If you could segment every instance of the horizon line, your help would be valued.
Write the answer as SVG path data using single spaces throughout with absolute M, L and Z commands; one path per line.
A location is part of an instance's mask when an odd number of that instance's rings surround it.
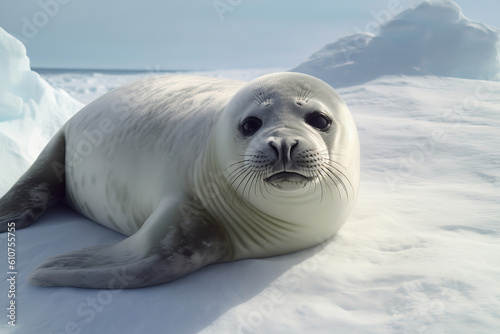
M 37 72 L 44 71 L 63 72 L 67 71 L 92 72 L 122 72 L 120 73 L 127 72 L 133 72 L 138 73 L 142 72 L 161 73 L 189 72 L 192 71 L 211 71 L 208 69 L 167 69 L 163 70 L 155 69 L 139 69 L 133 68 L 129 69 L 123 68 L 79 68 L 59 67 L 61 68 L 55 67 L 33 67 L 30 69 Z

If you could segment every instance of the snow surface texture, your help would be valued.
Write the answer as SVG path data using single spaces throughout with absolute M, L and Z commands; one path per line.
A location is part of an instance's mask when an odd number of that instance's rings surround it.
M 82 334 L 90 333 L 311 333 L 496 333 L 500 325 L 500 151 L 499 142 L 500 82 L 432 77 L 396 77 L 383 77 L 367 84 L 340 89 L 355 118 L 362 143 L 362 181 L 357 204 L 347 223 L 332 240 L 313 249 L 283 256 L 213 265 L 170 283 L 154 287 L 120 291 L 112 291 L 69 288 L 42 288 L 29 285 L 24 278 L 40 262 L 52 256 L 73 250 L 122 240 L 123 236 L 90 221 L 64 207 L 54 207 L 34 225 L 17 232 L 17 286 L 18 324 L 15 330 L 8 330 L 5 317 L 0 329 L 8 333 L 62 333 L 80 329 Z M 2 280 L 0 289 L 0 309 L 6 310 L 7 283 Z M 6 234 L 1 234 L 0 247 L 6 247 Z M 1 251 L 0 262 L 6 264 L 6 251 Z
M 72 98 L 63 90 L 53 88 L 36 73 L 30 70 L 29 60 L 26 54 L 26 50 L 23 44 L 0 28 L 0 155 L 3 167 L 0 174 L 0 196 L 4 194 L 31 164 L 49 140 L 71 115 L 77 112 L 83 105 Z
M 432 0 L 423 2 L 415 8 L 404 11 L 382 26 L 377 36 L 367 33 L 357 33 L 343 38 L 325 47 L 312 55 L 307 61 L 296 67 L 293 71 L 305 73 L 321 78 L 337 88 L 370 81 L 384 75 L 396 74 L 419 75 L 432 75 L 474 79 L 500 80 L 500 37 L 499 30 L 481 23 L 471 21 L 464 16 L 457 4 L 450 0 Z
M 383 76 L 371 82 L 338 89 L 353 113 L 359 131 L 362 153 L 361 187 L 357 204 L 347 223 L 333 239 L 313 249 L 273 258 L 247 260 L 210 266 L 170 283 L 148 288 L 114 291 L 70 288 L 42 288 L 29 285 L 24 278 L 38 264 L 49 257 L 71 250 L 118 241 L 125 237 L 88 220 L 63 206 L 54 207 L 34 225 L 17 232 L 17 327 L 7 326 L 7 281 L 0 281 L 0 306 L 5 312 L 0 323 L 0 333 L 206 333 L 496 333 L 500 327 L 500 148 L 497 144 L 500 140 L 500 82 L 429 76 Z M 72 94 L 84 96 L 98 91 L 99 76 L 79 74 L 52 75 L 52 82 L 60 81 Z M 27 122 L 36 117 L 44 120 L 56 110 L 63 112 L 59 101 L 44 105 L 34 100 Z M 35 143 L 25 143 L 31 129 L 19 121 L 19 136 L 11 140 L 19 151 Z M 19 167 L 2 154 L 2 175 Z M 11 50 L 25 51 L 17 43 L 0 33 L 2 42 Z M 107 76 L 104 88 L 122 84 L 123 78 Z M 16 96 L 25 92 L 27 101 L 33 92 L 30 87 L 20 86 Z M 7 251 L 0 251 L 0 262 L 7 273 Z M 58 127 L 47 121 L 40 123 L 39 132 Z M 1 54 L 1 67 L 17 54 Z M 6 234 L 1 234 L 0 247 L 7 250 Z M 256 72 L 238 72 L 245 77 L 251 77 Z M 1 139 L 11 129 L 0 128 Z M 72 80 L 72 87 L 66 83 L 64 75 Z M 7 70 L 19 68 L 5 64 Z M 11 85 L 2 91 L 13 92 Z

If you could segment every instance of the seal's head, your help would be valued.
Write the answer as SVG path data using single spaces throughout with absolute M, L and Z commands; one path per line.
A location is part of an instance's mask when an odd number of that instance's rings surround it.
M 277 208 L 282 204 L 285 211 L 293 211 L 293 205 L 307 205 L 301 208 L 325 211 L 336 210 L 337 214 L 349 206 L 355 196 L 359 175 L 359 144 L 357 132 L 351 115 L 345 103 L 332 87 L 320 80 L 308 75 L 296 73 L 274 73 L 256 79 L 244 87 L 230 100 L 218 122 L 215 137 L 218 165 L 225 173 L 228 185 L 238 197 L 245 199 L 264 212 L 276 215 Z M 281 217 L 287 213 L 279 213 Z

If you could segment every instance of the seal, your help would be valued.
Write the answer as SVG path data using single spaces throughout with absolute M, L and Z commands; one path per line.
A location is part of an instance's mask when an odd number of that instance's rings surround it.
M 358 188 L 360 155 L 358 134 L 352 117 L 344 101 L 327 83 L 308 75 L 288 72 L 265 75 L 250 82 L 185 76 L 153 77 L 120 87 L 95 100 L 72 117 L 51 140 L 35 162 L 0 201 L 0 229 L 5 232 L 10 221 L 19 229 L 33 223 L 53 201 L 63 199 L 78 212 L 100 224 L 129 236 L 121 242 L 69 252 L 49 259 L 37 266 L 29 275 L 29 281 L 38 286 L 70 286 L 92 288 L 136 288 L 167 282 L 212 263 L 273 256 L 301 250 L 318 244 L 334 235 L 343 224 L 352 208 Z

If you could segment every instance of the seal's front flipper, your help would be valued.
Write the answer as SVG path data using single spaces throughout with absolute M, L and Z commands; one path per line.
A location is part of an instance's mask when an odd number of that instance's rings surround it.
M 53 201 L 63 196 L 65 190 L 64 173 L 65 151 L 65 141 L 62 129 L 50 141 L 30 168 L 21 177 L 7 193 L 0 200 L 0 232 L 7 231 L 9 223 L 14 222 L 16 229 L 18 229 L 28 226 L 44 213 L 49 204 Z
M 221 262 L 230 254 L 229 247 L 224 234 L 221 230 L 214 229 L 214 223 L 205 221 L 199 217 L 183 217 L 177 201 L 164 201 L 148 219 L 138 232 L 126 239 L 115 244 L 88 248 L 63 254 L 52 258 L 42 263 L 31 272 L 29 278 L 32 284 L 42 286 L 70 286 L 90 288 L 134 288 L 154 285 L 170 281 L 212 263 Z

